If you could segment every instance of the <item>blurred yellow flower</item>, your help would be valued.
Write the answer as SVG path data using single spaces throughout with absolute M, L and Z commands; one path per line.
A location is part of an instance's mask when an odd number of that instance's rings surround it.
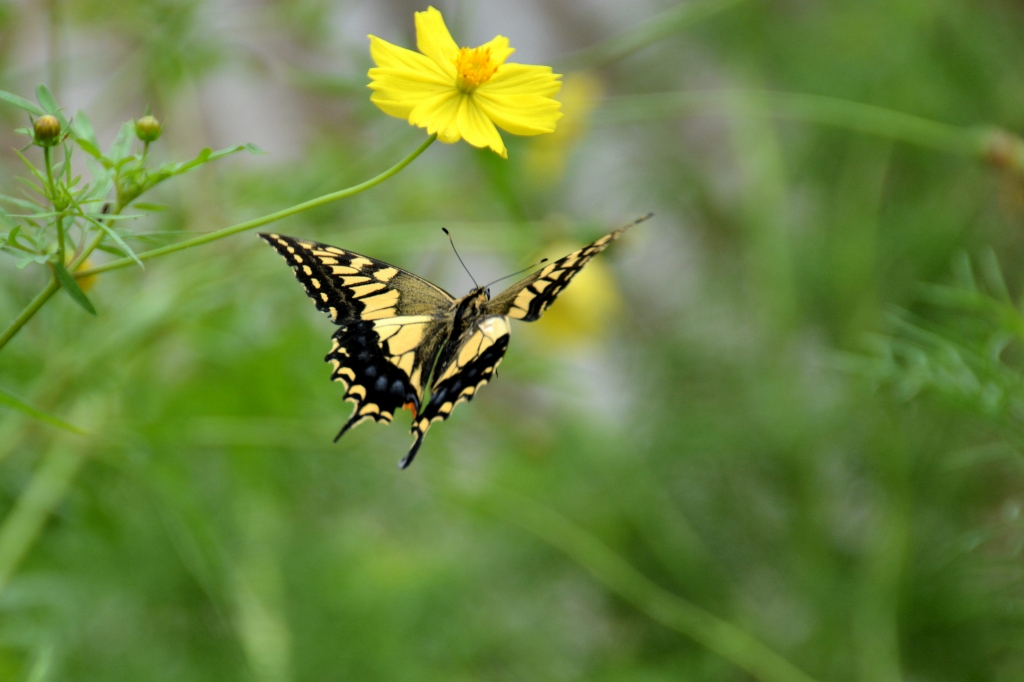
M 371 55 L 378 67 L 369 70 L 371 99 L 383 112 L 425 129 L 443 142 L 454 143 L 462 138 L 475 147 L 488 147 L 505 159 L 508 153 L 494 124 L 513 135 L 530 136 L 553 132 L 560 117 L 560 103 L 553 98 L 562 85 L 550 67 L 507 63 L 506 59 L 514 52 L 505 37 L 499 36 L 476 48 L 459 48 L 451 36 L 439 11 L 429 6 L 426 11 L 414 13 L 419 53 L 399 47 L 370 34 Z
M 591 116 L 603 93 L 602 81 L 593 73 L 579 70 L 564 77 L 564 86 L 560 94 L 564 116 L 554 134 L 531 142 L 527 152 L 526 165 L 529 177 L 533 184 L 540 187 L 553 187 L 563 178 L 570 154 L 587 132 Z
M 97 279 L 96 275 L 89 275 L 89 276 L 77 278 L 77 282 L 82 291 L 87 293 L 93 289 Z M 94 266 L 93 262 L 87 258 L 79 267 L 80 270 L 88 270 Z M 74 257 L 74 253 L 68 252 L 65 259 L 65 265 L 69 266 Z

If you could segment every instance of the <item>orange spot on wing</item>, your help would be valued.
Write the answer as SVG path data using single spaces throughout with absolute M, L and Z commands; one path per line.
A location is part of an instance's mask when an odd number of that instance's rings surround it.
M 417 409 L 415 403 L 409 402 L 403 405 L 403 409 L 407 409 L 411 411 L 414 421 L 417 416 Z

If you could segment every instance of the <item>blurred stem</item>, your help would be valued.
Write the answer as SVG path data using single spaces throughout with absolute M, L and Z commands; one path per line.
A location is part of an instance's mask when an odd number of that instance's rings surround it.
M 754 117 L 730 121 L 729 129 L 735 162 L 740 172 L 742 190 L 739 203 L 744 233 L 744 246 L 751 294 L 760 325 L 775 333 L 774 338 L 781 341 L 799 320 L 800 300 L 794 269 L 794 247 L 791 232 L 788 181 L 782 146 L 777 127 L 767 121 Z M 736 104 L 742 107 L 744 102 L 738 99 Z
M 520 495 L 491 487 L 485 498 L 473 498 L 469 506 L 479 507 L 520 527 L 568 555 L 608 588 L 656 621 L 694 640 L 763 682 L 815 682 L 811 678 L 743 630 L 658 586 L 586 531 L 553 510 Z
M 4 590 L 20 562 L 41 532 L 47 518 L 62 498 L 84 460 L 84 456 L 69 451 L 59 444 L 49 452 L 27 487 L 22 493 L 0 527 L 0 593 Z
M 982 159 L 1024 173 L 1024 141 L 1009 133 L 993 127 L 958 127 L 871 105 L 818 95 L 764 91 L 717 90 L 628 96 L 607 99 L 595 115 L 594 122 L 608 124 L 636 122 L 711 112 L 739 113 L 752 116 L 766 116 L 829 125 L 901 141 L 944 152 Z
M 401 161 L 382 173 L 360 184 L 322 196 L 270 214 L 196 237 L 179 243 L 137 254 L 139 260 L 146 260 L 202 245 L 279 220 L 342 199 L 352 196 L 375 186 L 394 176 L 408 165 L 427 149 L 436 139 L 436 135 L 432 135 L 418 147 Z M 137 262 L 130 258 L 122 258 L 103 265 L 74 273 L 75 277 L 84 277 L 125 267 Z
M 617 61 L 679 32 L 693 24 L 743 2 L 745 0 L 691 0 L 677 5 L 657 15 L 651 19 L 597 44 L 558 60 L 556 65 L 558 69 L 566 71 L 599 67 Z

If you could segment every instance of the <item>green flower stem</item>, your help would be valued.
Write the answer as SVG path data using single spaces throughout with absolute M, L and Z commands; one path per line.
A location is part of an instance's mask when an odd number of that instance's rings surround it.
M 726 113 L 781 118 L 834 126 L 868 134 L 889 138 L 948 153 L 983 159 L 1019 171 L 1024 171 L 1024 142 L 1007 132 L 991 127 L 958 127 L 872 105 L 817 95 L 764 91 L 720 90 L 668 93 L 618 97 L 606 100 L 595 114 L 594 123 L 615 124 L 669 118 L 685 114 Z
M 55 202 L 57 191 L 52 171 L 52 147 L 46 146 L 43 147 L 44 157 L 44 162 L 48 184 L 47 191 L 49 192 L 51 204 L 56 208 Z M 64 264 L 65 254 L 65 238 L 63 226 L 63 216 L 59 214 L 56 218 L 57 242 L 57 258 L 59 263 Z
M 65 235 L 63 223 L 63 215 L 58 215 L 55 220 L 58 241 L 57 260 L 59 264 L 64 264 L 65 256 Z
M 277 212 L 273 213 L 174 244 L 137 254 L 138 260 L 147 260 L 205 244 L 242 232 L 342 199 L 352 196 L 375 186 L 394 176 L 408 165 L 427 149 L 436 139 L 436 135 L 431 135 L 428 139 L 398 163 L 382 173 L 360 184 L 307 201 Z M 74 272 L 75 277 L 84 277 L 125 267 L 135 264 L 135 259 L 123 258 L 90 269 Z
M 554 511 L 525 497 L 491 487 L 483 498 L 468 500 L 460 495 L 458 500 L 491 513 L 520 527 L 568 555 L 608 588 L 656 621 L 694 640 L 763 682 L 815 682 L 810 677 L 740 628 L 661 588 L 586 531 Z
M 39 535 L 54 507 L 60 502 L 84 460 L 83 456 L 58 445 L 47 454 L 39 468 L 0 526 L 0 593 L 4 590 L 20 562 Z
M 4 347 L 17 333 L 56 292 L 60 287 L 54 275 L 50 282 L 21 312 L 0 335 L 0 348 Z
M 401 171 L 427 149 L 436 139 L 436 135 L 432 135 L 411 153 L 395 165 L 373 178 L 361 184 L 316 198 L 281 211 L 172 245 L 137 254 L 140 260 L 146 260 L 207 243 L 278 220 L 356 194 L 379 184 Z M 0 350 L 4 347 L 18 332 L 59 289 L 60 285 L 54 278 L 0 335 Z M 69 265 L 68 270 L 77 278 L 84 277 L 132 265 L 136 261 L 130 258 L 122 258 L 94 268 L 78 270 L 82 263 L 102 241 L 105 234 L 100 230 Z M 122 207 L 118 206 L 114 213 L 119 213 Z

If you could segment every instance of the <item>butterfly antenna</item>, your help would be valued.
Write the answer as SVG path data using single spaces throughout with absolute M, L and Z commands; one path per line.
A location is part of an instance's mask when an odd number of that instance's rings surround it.
M 476 287 L 479 288 L 478 284 L 459 254 L 455 246 L 451 235 L 447 228 L 442 227 L 443 232 L 447 235 L 454 251 L 460 263 L 470 277 Z
M 504 276 L 485 285 L 485 288 L 511 277 L 513 277 L 529 270 L 548 261 L 548 258 L 544 258 L 539 261 L 527 267 L 508 275 Z

